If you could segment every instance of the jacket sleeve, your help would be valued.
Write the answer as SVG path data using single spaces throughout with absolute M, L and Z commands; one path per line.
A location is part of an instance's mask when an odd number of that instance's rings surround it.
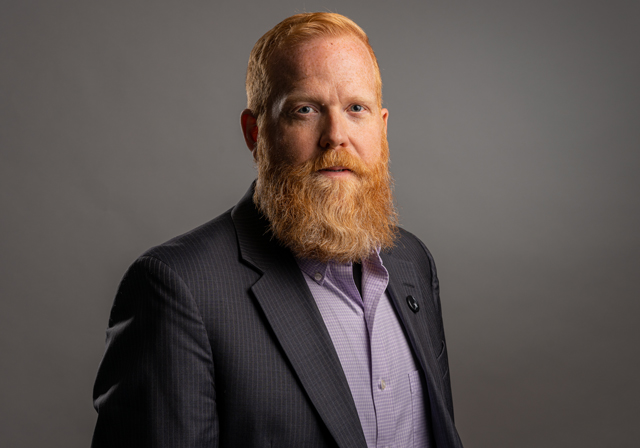
M 185 282 L 166 264 L 154 257 L 143 256 L 134 263 L 123 278 L 112 309 L 107 332 L 106 351 L 99 368 L 94 388 L 94 406 L 99 414 L 92 442 L 92 448 L 113 447 L 218 447 L 218 422 L 216 410 L 213 363 L 211 348 L 200 312 Z

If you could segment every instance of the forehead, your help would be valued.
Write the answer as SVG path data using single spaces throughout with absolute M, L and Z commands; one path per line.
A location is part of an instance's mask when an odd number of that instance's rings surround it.
M 304 86 L 313 80 L 331 83 L 344 83 L 359 84 L 372 89 L 377 96 L 376 67 L 372 57 L 364 43 L 353 37 L 345 36 L 343 37 L 320 37 L 280 52 L 271 67 L 271 78 L 273 87 L 277 97 Z

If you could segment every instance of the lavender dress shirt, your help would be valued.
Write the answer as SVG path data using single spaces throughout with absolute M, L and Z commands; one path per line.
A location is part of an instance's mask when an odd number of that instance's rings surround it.
M 374 253 L 362 263 L 362 297 L 356 286 L 353 276 L 352 264 L 323 263 L 306 259 L 297 260 L 325 323 L 339 358 L 353 397 L 368 447 L 383 448 L 432 447 L 429 421 L 425 413 L 425 403 L 423 375 L 416 363 L 396 313 L 385 291 L 389 280 L 389 275 L 378 253 Z

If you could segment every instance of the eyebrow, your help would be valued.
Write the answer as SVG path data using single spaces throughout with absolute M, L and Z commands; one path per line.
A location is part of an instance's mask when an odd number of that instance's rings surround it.
M 302 92 L 294 91 L 288 94 L 284 94 L 273 103 L 275 105 L 279 105 L 282 109 L 288 105 L 300 102 L 311 102 L 319 104 L 324 104 L 324 102 L 314 95 Z M 362 95 L 357 94 L 349 97 L 349 103 L 353 103 L 366 105 L 371 104 L 377 104 L 377 97 L 375 96 L 368 98 Z

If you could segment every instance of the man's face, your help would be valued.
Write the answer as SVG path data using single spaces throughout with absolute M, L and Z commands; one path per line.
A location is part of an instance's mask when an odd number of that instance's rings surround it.
M 326 151 L 346 151 L 370 168 L 381 162 L 382 142 L 386 135 L 388 111 L 380 107 L 379 92 L 373 60 L 363 43 L 351 37 L 317 38 L 281 55 L 273 66 L 277 72 L 274 81 L 275 99 L 268 113 L 268 125 L 273 159 L 294 166 L 316 159 Z M 334 166 L 321 168 L 317 174 L 337 180 L 353 178 L 354 174 L 343 166 Z
M 273 81 L 275 100 L 266 115 L 266 126 L 256 144 L 249 125 L 250 110 L 241 115 L 245 138 L 257 161 L 258 176 L 253 201 L 269 221 L 272 233 L 298 257 L 343 263 L 364 260 L 376 249 L 391 247 L 395 238 L 397 219 L 391 191 L 386 134 L 387 111 L 379 106 L 379 93 L 374 63 L 363 43 L 347 38 L 318 38 L 285 53 L 273 65 L 277 75 Z

